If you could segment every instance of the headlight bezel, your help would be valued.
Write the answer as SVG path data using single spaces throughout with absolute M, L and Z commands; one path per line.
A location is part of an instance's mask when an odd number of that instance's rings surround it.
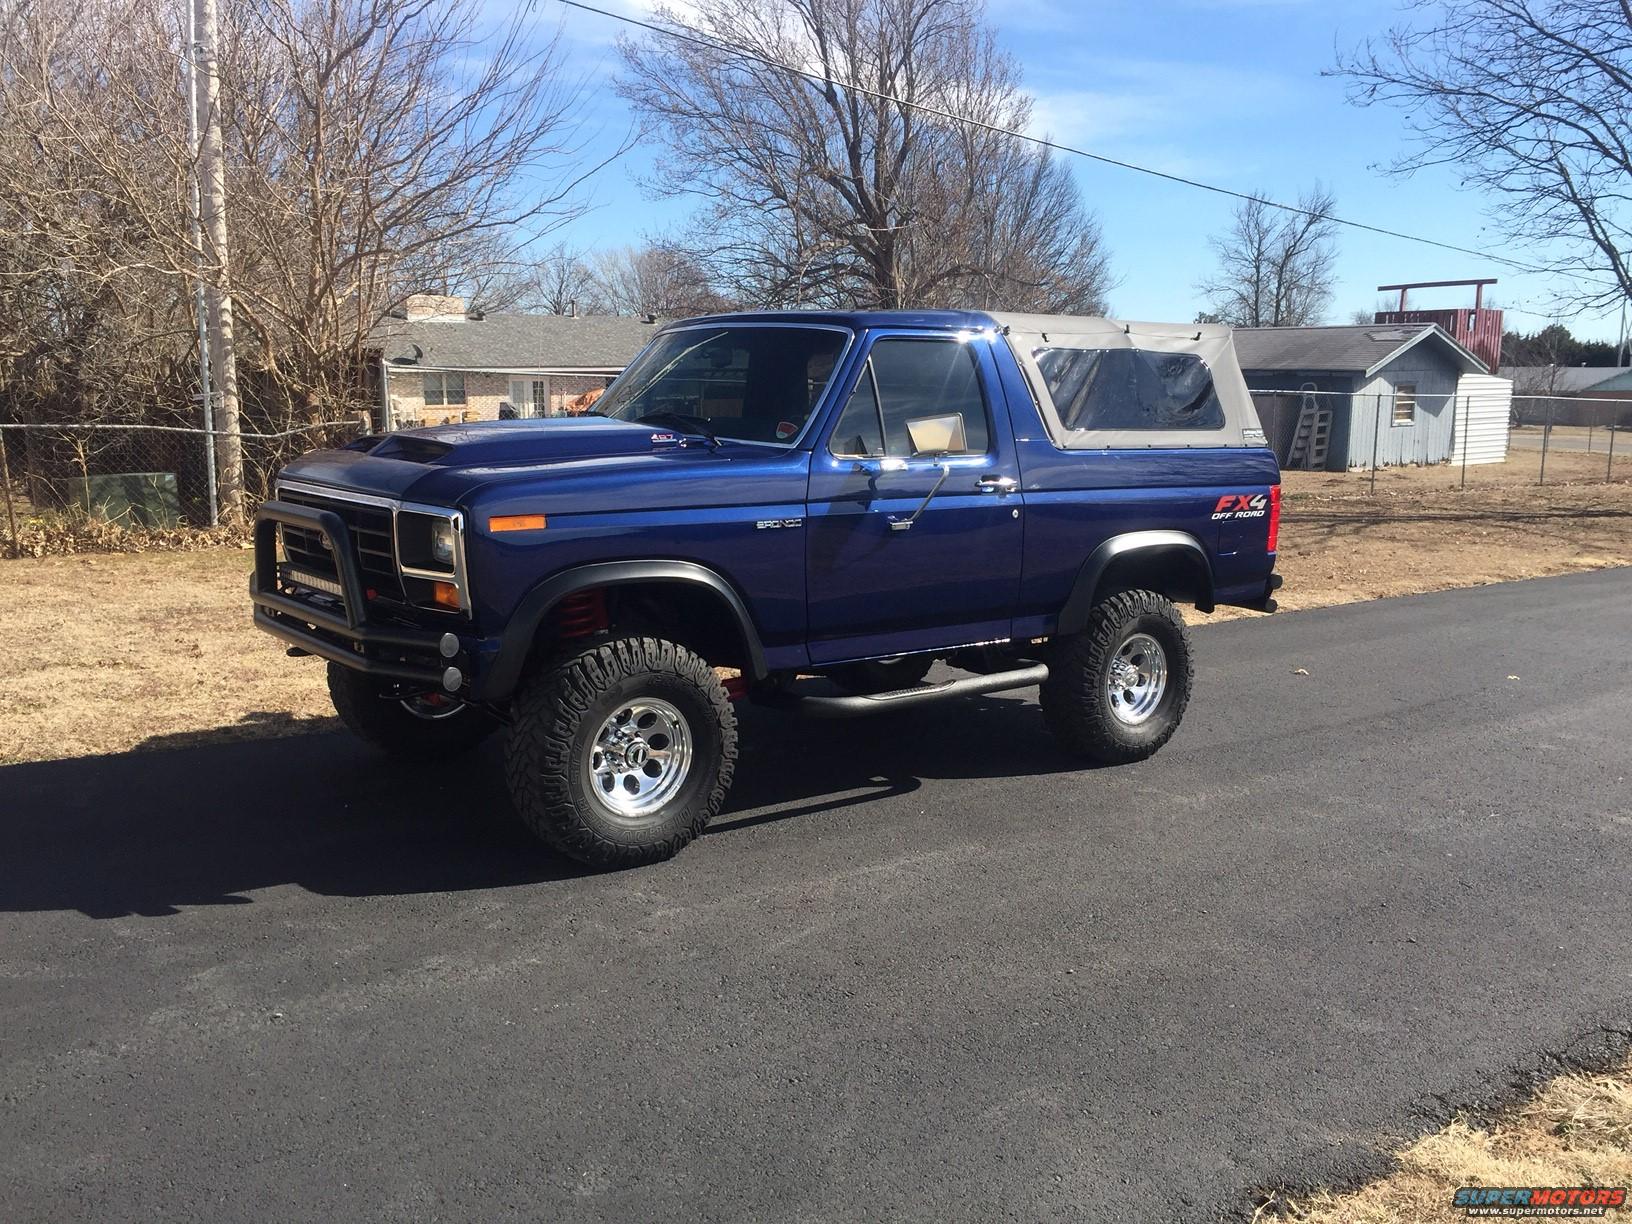
M 469 615 L 470 602 L 465 562 L 464 516 L 460 511 L 428 506 L 404 504 L 397 508 L 395 519 L 397 562 L 400 574 L 405 578 L 453 585 L 457 592 L 460 612 Z M 415 598 L 415 604 L 435 610 L 453 611 Z M 405 591 L 411 591 L 411 586 L 405 582 Z M 446 542 L 439 548 L 439 537 Z

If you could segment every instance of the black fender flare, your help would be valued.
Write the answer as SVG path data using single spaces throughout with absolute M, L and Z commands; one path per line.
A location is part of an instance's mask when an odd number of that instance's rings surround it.
M 1143 552 L 1159 552 L 1177 549 L 1198 562 L 1203 579 L 1203 589 L 1196 592 L 1196 606 L 1203 611 L 1211 611 L 1213 607 L 1214 579 L 1211 561 L 1205 548 L 1193 535 L 1179 530 L 1160 529 L 1129 532 L 1112 536 L 1096 547 L 1083 564 L 1060 615 L 1057 631 L 1062 634 L 1078 633 L 1086 627 L 1101 578 L 1116 560 Z
M 729 581 L 711 569 L 693 562 L 654 559 L 591 563 L 565 570 L 542 581 L 523 597 L 505 628 L 497 651 L 481 680 L 481 697 L 487 701 L 504 701 L 514 692 L 540 629 L 552 609 L 563 599 L 581 590 L 646 582 L 672 582 L 704 587 L 718 595 L 730 610 L 746 646 L 749 677 L 760 681 L 768 675 L 760 637 L 744 600 Z

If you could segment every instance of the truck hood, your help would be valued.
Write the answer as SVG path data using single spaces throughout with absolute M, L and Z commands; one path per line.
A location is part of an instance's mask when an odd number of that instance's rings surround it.
M 363 438 L 340 450 L 315 451 L 290 463 L 279 476 L 437 504 L 451 504 L 476 486 L 504 478 L 508 470 L 625 457 L 632 459 L 707 447 L 702 440 L 667 429 L 598 417 L 580 417 L 517 421 L 482 422 L 417 429 Z

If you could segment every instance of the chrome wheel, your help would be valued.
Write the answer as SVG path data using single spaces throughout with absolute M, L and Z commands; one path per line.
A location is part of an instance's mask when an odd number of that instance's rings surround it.
M 1136 633 L 1127 638 L 1110 661 L 1106 683 L 1108 699 L 1112 715 L 1124 725 L 1134 726 L 1144 723 L 1156 712 L 1166 690 L 1168 672 L 1165 652 L 1155 639 L 1145 633 Z
M 684 716 L 670 703 L 654 698 L 641 698 L 619 707 L 602 725 L 585 759 L 585 785 L 591 796 L 613 816 L 626 821 L 641 821 L 666 804 L 683 787 L 692 763 L 692 738 Z

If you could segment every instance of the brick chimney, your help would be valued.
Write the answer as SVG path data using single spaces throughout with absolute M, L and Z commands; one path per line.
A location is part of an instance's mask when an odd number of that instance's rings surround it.
M 421 293 L 408 296 L 404 303 L 404 316 L 407 321 L 464 321 L 466 316 L 466 301 L 461 297 Z

